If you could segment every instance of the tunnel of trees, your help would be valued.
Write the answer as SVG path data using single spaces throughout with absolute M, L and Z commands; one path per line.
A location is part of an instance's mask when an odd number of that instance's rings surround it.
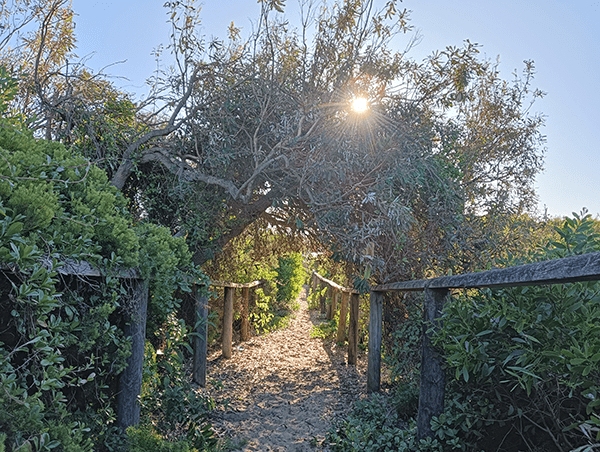
M 411 29 L 408 14 L 397 1 L 343 0 L 326 7 L 307 1 L 297 29 L 288 24 L 282 0 L 263 0 L 255 32 L 247 38 L 232 24 L 223 40 L 206 41 L 199 32 L 202 9 L 192 0 L 165 3 L 173 31 L 166 45 L 174 58 L 171 68 L 153 75 L 150 94 L 141 100 L 115 86 L 105 74 L 93 72 L 74 57 L 77 47 L 71 5 L 67 0 L 14 0 L 0 11 L 0 253 L 2 260 L 0 327 L 0 450 L 117 450 L 129 434 L 132 449 L 144 435 L 177 444 L 180 450 L 209 450 L 218 446 L 207 421 L 214 402 L 194 391 L 184 371 L 193 316 L 189 316 L 191 282 L 264 280 L 251 314 L 256 334 L 280 327 L 294 304 L 280 289 L 298 259 L 339 283 L 367 294 L 370 285 L 473 271 L 600 250 L 597 222 L 584 213 L 565 220 L 541 218 L 535 214 L 534 179 L 544 160 L 543 116 L 531 113 L 531 104 L 544 93 L 533 87 L 534 64 L 526 61 L 521 75 L 511 80 L 501 80 L 496 64 L 479 58 L 476 44 L 445 48 L 418 63 L 393 47 L 391 41 Z M 445 336 L 482 338 L 493 331 L 501 345 L 504 331 L 486 327 L 499 315 L 491 307 L 503 303 L 513 329 L 531 346 L 544 341 L 537 333 L 552 331 L 558 348 L 539 352 L 547 361 L 515 365 L 505 342 L 506 362 L 495 367 L 471 349 L 448 351 L 451 372 L 458 368 L 448 410 L 435 426 L 438 435 L 419 447 L 409 426 L 417 381 L 422 307 L 418 296 L 388 296 L 384 301 L 384 360 L 390 370 L 395 402 L 409 414 L 391 427 L 374 419 L 361 440 L 348 438 L 350 427 L 365 423 L 358 412 L 330 434 L 340 450 L 450 450 L 454 447 L 483 448 L 482 436 L 516 435 L 515 450 L 562 450 L 598 446 L 598 363 L 600 359 L 598 285 L 583 284 L 538 292 L 463 294 L 448 316 L 464 319 L 460 325 L 449 321 Z M 125 328 L 132 288 L 117 272 L 134 268 L 149 286 L 141 425 L 124 433 L 116 423 L 115 393 L 129 353 Z M 104 272 L 102 277 L 67 276 L 57 270 L 68 261 L 86 262 Z M 582 377 L 571 382 L 551 371 L 556 356 L 569 356 L 568 370 Z M 488 315 L 488 324 L 467 321 L 481 315 L 469 310 L 476 304 Z M 184 406 L 186 414 L 174 419 L 167 406 Z M 352 100 L 366 98 L 367 110 L 352 109 Z M 494 393 L 493 386 L 508 381 L 509 391 Z M 391 428 L 394 443 L 377 443 Z M 217 340 L 219 328 L 212 328 L 208 340 Z M 174 442 L 170 430 L 186 432 Z

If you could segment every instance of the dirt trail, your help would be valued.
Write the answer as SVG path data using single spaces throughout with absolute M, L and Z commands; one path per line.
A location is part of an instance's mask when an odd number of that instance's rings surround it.
M 210 390 L 216 400 L 230 399 L 227 409 L 221 408 L 214 413 L 213 424 L 219 435 L 230 437 L 235 442 L 242 442 L 242 451 L 304 451 L 327 450 L 324 442 L 325 434 L 334 418 L 344 414 L 350 409 L 352 402 L 364 396 L 366 389 L 366 357 L 360 353 L 357 367 L 346 365 L 347 347 L 338 347 L 334 344 L 324 345 L 322 340 L 310 338 L 310 332 L 313 325 L 323 321 L 317 312 L 308 311 L 305 289 L 299 299 L 301 306 L 289 328 L 264 336 L 256 337 L 247 342 L 235 344 L 232 359 L 222 359 L 220 351 L 209 356 L 208 380 L 222 381 L 223 388 Z

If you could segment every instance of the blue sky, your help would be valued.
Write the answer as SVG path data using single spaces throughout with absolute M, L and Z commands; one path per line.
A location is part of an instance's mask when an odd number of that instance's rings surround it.
M 534 104 L 533 111 L 546 115 L 546 125 L 543 131 L 547 138 L 544 171 L 537 179 L 536 187 L 540 200 L 540 213 L 546 207 L 550 216 L 569 215 L 586 207 L 594 217 L 600 214 L 600 0 L 541 1 L 527 0 L 405 0 L 399 5 L 411 11 L 411 23 L 422 38 L 419 45 L 408 54 L 418 62 L 434 51 L 450 46 L 461 46 L 466 39 L 481 45 L 481 55 L 494 61 L 499 58 L 502 77 L 511 78 L 514 71 L 522 72 L 524 60 L 534 60 L 537 72 L 534 86 L 546 92 L 548 96 Z M 105 73 L 128 78 L 115 80 L 118 86 L 136 93 L 145 93 L 144 82 L 157 67 L 152 52 L 159 44 L 168 42 L 169 30 L 164 0 L 71 0 L 76 14 L 76 29 L 79 57 L 93 54 L 87 64 L 96 70 L 112 63 L 126 61 L 106 69 Z M 260 8 L 255 0 L 205 0 L 201 12 L 203 32 L 207 37 L 214 36 L 224 37 L 231 21 L 249 32 Z M 395 43 L 400 50 L 405 48 L 409 37 L 399 36 Z M 289 14 L 297 9 L 297 0 L 286 0 Z

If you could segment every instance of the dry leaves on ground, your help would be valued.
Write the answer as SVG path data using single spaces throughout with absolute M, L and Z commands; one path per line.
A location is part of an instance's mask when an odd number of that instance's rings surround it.
M 347 366 L 347 347 L 339 347 L 335 344 L 324 344 L 323 340 L 309 337 L 313 325 L 323 321 L 318 313 L 308 310 L 305 290 L 300 297 L 300 309 L 287 329 L 251 339 L 247 342 L 235 344 L 232 359 L 223 359 L 219 350 L 209 356 L 208 379 L 222 382 L 211 389 L 211 394 L 217 401 L 230 401 L 215 412 L 212 422 L 218 434 L 242 445 L 242 451 L 294 451 L 327 450 L 324 441 L 326 432 L 335 418 L 346 414 L 354 402 L 366 394 L 366 357 L 360 352 L 357 366 Z

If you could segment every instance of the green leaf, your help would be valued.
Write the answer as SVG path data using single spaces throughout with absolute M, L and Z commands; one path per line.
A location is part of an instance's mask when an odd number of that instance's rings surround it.
M 485 330 L 480 332 L 475 336 L 478 337 L 479 337 L 493 333 L 494 333 L 494 330 Z

